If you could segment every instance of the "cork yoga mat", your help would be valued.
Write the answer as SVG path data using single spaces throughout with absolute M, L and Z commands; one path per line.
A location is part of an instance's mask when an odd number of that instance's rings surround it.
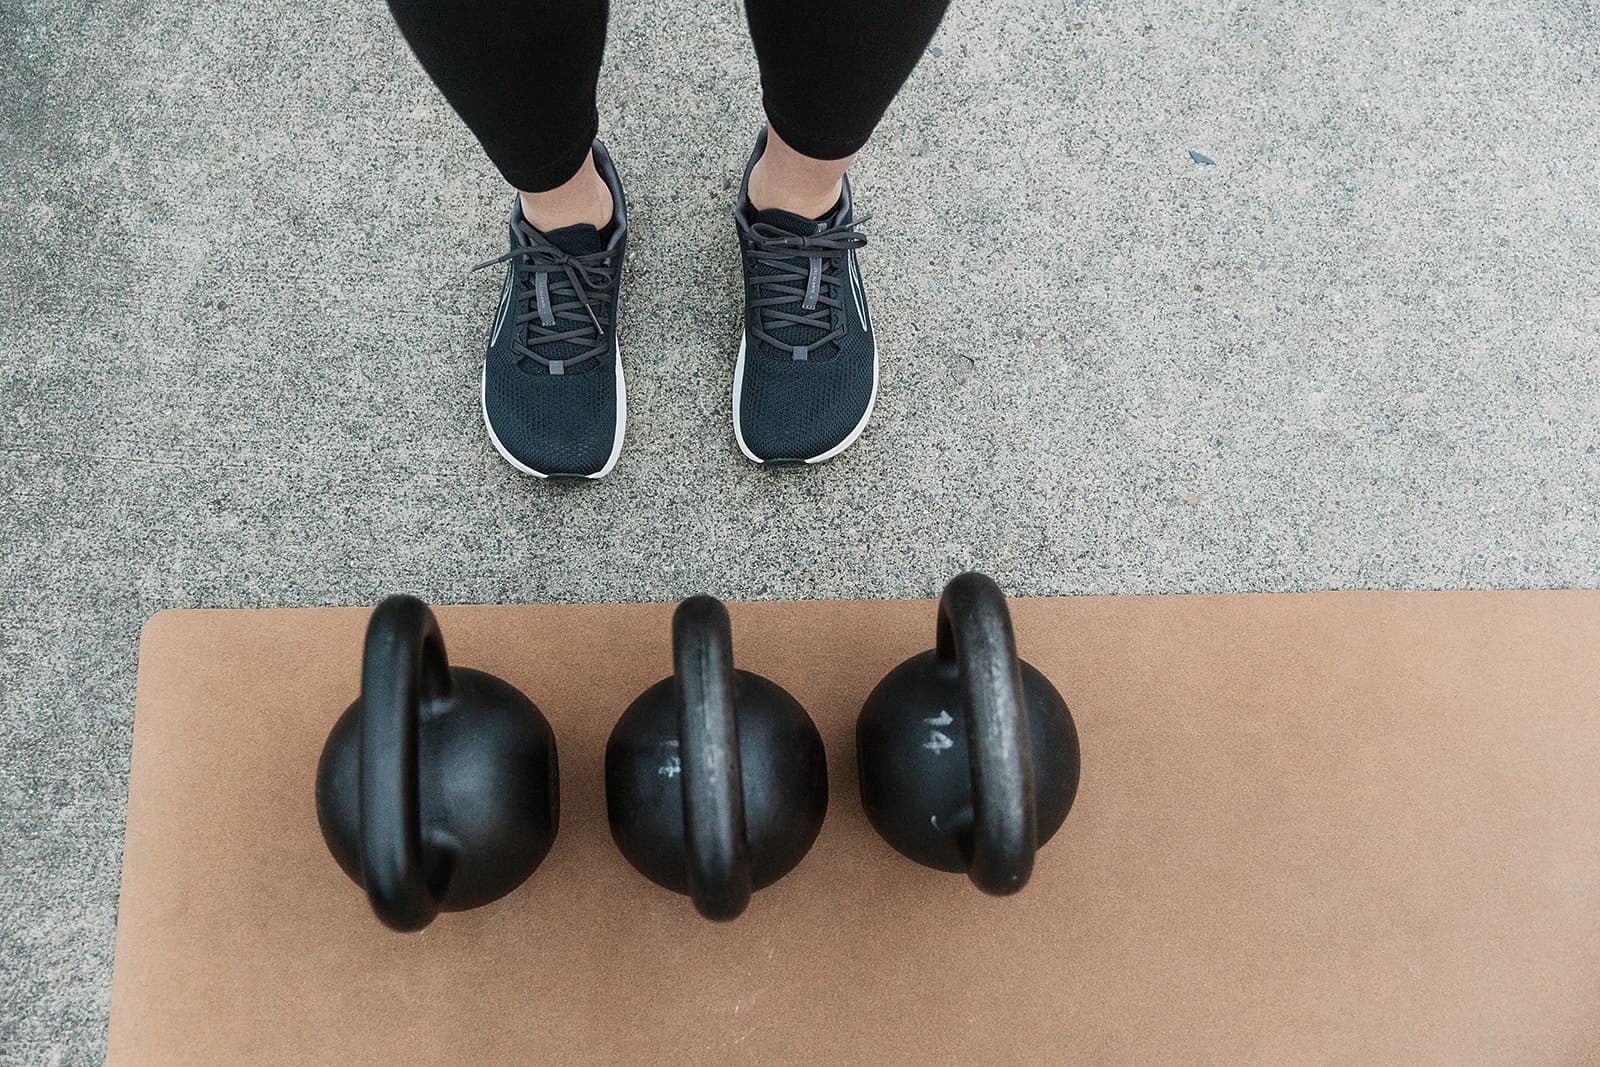
M 787 687 L 815 717 L 827 743 L 833 800 L 814 851 L 732 924 L 712 924 L 634 872 L 610 842 L 603 807 L 602 750 L 611 725 L 637 693 L 669 672 L 669 605 L 448 607 L 438 611 L 452 663 L 495 672 L 525 691 L 550 718 L 560 742 L 562 831 L 544 865 L 509 897 L 407 936 L 384 929 L 323 847 L 313 808 L 313 770 L 328 728 L 354 695 L 366 609 L 177 612 L 155 616 L 143 634 L 109 1044 L 112 1064 L 951 1063 L 1592 1063 L 1600 1061 L 1600 592 L 1526 592 L 1045 599 L 1011 603 L 1020 648 L 1066 695 L 1081 734 L 1083 774 L 1076 806 L 1020 896 L 1000 900 L 902 858 L 876 837 L 859 808 L 852 724 L 866 693 L 893 664 L 933 643 L 931 602 L 817 602 L 732 605 L 736 662 Z

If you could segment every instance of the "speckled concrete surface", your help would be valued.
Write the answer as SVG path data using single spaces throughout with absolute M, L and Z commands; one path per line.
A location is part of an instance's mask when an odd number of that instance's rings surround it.
M 0 5 L 0 545 L 0 1061 L 92 1063 L 104 1044 L 138 627 L 149 613 L 171 606 L 364 603 L 401 588 L 441 601 L 669 599 L 700 590 L 735 598 L 927 595 L 961 567 L 982 566 L 1017 594 L 1600 585 L 1600 63 L 1594 7 L 1570 0 L 1436 6 L 1367 0 L 1105 4 L 959 3 L 855 172 L 873 241 L 862 258 L 887 363 L 877 419 L 857 448 L 823 469 L 769 474 L 740 460 L 727 425 L 738 289 L 729 191 L 759 118 L 753 60 L 732 0 L 618 0 L 604 81 L 603 128 L 629 184 L 635 228 L 623 326 L 633 422 L 620 467 L 603 485 L 549 486 L 517 477 L 483 440 L 473 388 L 498 280 L 467 266 L 498 251 L 507 195 L 404 50 L 379 3 L 207 5 L 190 0 L 5 0 Z

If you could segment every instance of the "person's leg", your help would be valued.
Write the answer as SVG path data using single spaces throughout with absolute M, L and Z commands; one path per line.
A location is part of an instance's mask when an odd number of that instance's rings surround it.
M 766 148 L 751 170 L 748 186 L 749 201 L 758 209 L 783 209 L 808 218 L 820 218 L 836 205 L 841 193 L 843 176 L 856 157 L 856 153 L 837 159 L 819 159 L 804 155 L 783 141 L 780 133 L 769 125 Z
M 748 23 L 760 67 L 764 105 L 772 135 L 750 178 L 750 199 L 759 208 L 779 208 L 818 218 L 838 200 L 843 173 L 863 146 L 931 40 L 950 0 L 745 0 Z
M 627 228 L 622 186 L 604 146 L 597 141 L 596 86 L 603 53 L 607 0 L 388 0 L 396 20 L 421 63 L 519 196 L 509 216 L 509 252 L 490 263 L 507 263 L 481 378 L 481 407 L 489 437 L 497 451 L 518 470 L 541 477 L 601 477 L 613 468 L 623 444 L 626 402 L 618 335 L 618 304 Z
M 597 132 L 596 87 L 603 54 L 608 10 L 607 0 L 388 0 L 393 16 L 420 62 L 508 182 L 519 191 L 524 215 L 542 231 L 582 222 L 601 227 L 611 218 L 611 194 L 595 167 L 590 150 Z
M 856 255 L 866 240 L 857 230 L 847 170 L 930 41 L 949 0 L 745 0 L 748 19 L 761 70 L 768 129 L 760 136 L 745 173 L 736 218 L 744 264 L 745 324 L 734 376 L 733 423 L 740 450 L 754 462 L 778 465 L 812 464 L 836 456 L 858 439 L 870 418 L 878 388 L 878 351 Z

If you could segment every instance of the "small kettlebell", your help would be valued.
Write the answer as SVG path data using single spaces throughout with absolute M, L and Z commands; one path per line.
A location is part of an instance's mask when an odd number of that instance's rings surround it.
M 858 774 L 862 800 L 868 819 L 889 844 L 908 858 L 939 870 L 962 871 L 984 892 L 1002 896 L 1022 889 L 1032 872 L 1035 850 L 1057 832 L 1073 803 L 1079 779 L 1079 745 L 1074 723 L 1062 697 L 1042 674 L 1018 658 L 1005 597 L 989 577 L 970 571 L 949 581 L 939 602 L 935 648 L 906 660 L 884 678 L 867 699 L 857 723 Z
M 689 895 L 700 914 L 712 920 L 731 920 L 745 910 L 753 891 L 771 884 L 793 869 L 811 847 L 823 823 L 828 797 L 826 759 L 821 735 L 804 709 L 783 688 L 761 676 L 733 669 L 730 617 L 721 601 L 698 595 L 679 604 L 672 620 L 674 674 L 643 692 L 624 712 L 608 739 L 605 755 L 607 808 L 611 832 L 620 851 L 646 877 L 671 891 Z
M 523 882 L 541 862 L 556 837 L 559 815 L 556 745 L 551 727 L 536 706 L 511 685 L 485 672 L 449 666 L 439 627 L 429 606 L 414 597 L 399 595 L 386 598 L 374 611 L 366 633 L 360 696 L 334 724 L 317 769 L 316 804 L 321 831 L 337 863 L 365 892 L 380 921 L 398 931 L 424 928 L 440 912 L 470 909 L 496 900 Z

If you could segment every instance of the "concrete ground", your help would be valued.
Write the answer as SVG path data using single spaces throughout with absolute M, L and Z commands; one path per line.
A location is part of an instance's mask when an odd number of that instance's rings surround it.
M 1135 0 L 1130 4 L 960 0 L 854 173 L 872 241 L 862 258 L 886 361 L 879 414 L 858 447 L 822 469 L 766 473 L 738 457 L 727 420 L 739 311 L 729 191 L 760 117 L 754 65 L 735 0 L 618 0 L 603 86 L 602 127 L 629 185 L 635 230 L 623 325 L 633 421 L 621 465 L 602 485 L 554 486 L 521 479 L 485 443 L 473 391 L 498 279 L 466 268 L 501 250 L 508 194 L 406 52 L 380 4 L 211 4 L 190 0 L 0 0 L 0 546 L 0 1062 L 96 1061 L 106 1029 L 138 630 L 149 613 L 175 606 L 364 604 L 402 588 L 439 601 L 545 601 L 932 595 L 957 570 L 976 565 L 1018 594 L 1600 585 L 1600 24 L 1588 0 L 1427 5 L 1381 0 Z

